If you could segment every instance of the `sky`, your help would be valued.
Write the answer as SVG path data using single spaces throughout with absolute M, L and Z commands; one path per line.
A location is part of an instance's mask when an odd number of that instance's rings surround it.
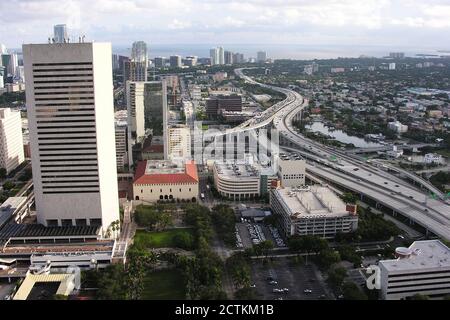
M 70 35 L 77 39 L 79 35 L 85 34 L 87 40 L 112 42 L 114 46 L 126 46 L 136 40 L 143 40 L 151 44 L 213 44 L 217 45 L 236 44 L 296 45 L 365 46 L 381 46 L 396 49 L 409 48 L 443 50 L 450 50 L 450 0 L 229 0 L 11 0 L 0 0 L 0 42 L 11 48 L 20 48 L 22 43 L 44 43 L 52 33 L 54 24 L 64 23 L 68 25 Z

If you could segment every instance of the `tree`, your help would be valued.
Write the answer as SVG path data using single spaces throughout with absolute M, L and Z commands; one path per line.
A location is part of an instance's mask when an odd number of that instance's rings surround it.
M 338 252 L 333 250 L 334 249 L 327 249 L 320 251 L 320 252 L 318 256 L 318 261 L 319 265 L 325 269 L 329 269 L 332 265 L 340 261 L 340 256 Z
M 186 250 L 190 250 L 194 248 L 194 239 L 192 235 L 190 233 L 186 232 L 181 232 L 183 233 L 178 233 L 173 237 L 173 241 L 176 247 L 181 248 Z
M 3 185 L 3 189 L 7 191 L 8 191 L 14 188 L 15 186 L 16 185 L 12 182 L 8 180 L 9 181 L 4 182 Z
M 351 282 L 345 282 L 343 285 L 343 290 L 342 288 L 343 295 L 345 300 L 368 300 L 367 296 L 355 283 Z
M 345 192 L 342 196 L 342 200 L 346 203 L 355 203 L 356 201 L 356 197 L 353 193 L 349 192 Z
M 7 172 L 5 168 L 0 168 L 0 179 L 2 179 L 6 178 L 7 174 Z
M 347 272 L 345 268 L 341 267 L 335 267 L 328 271 L 328 280 L 331 286 L 332 286 L 336 289 L 341 289 L 342 283 L 343 285 L 344 280 L 347 276 Z
M 266 259 L 271 249 L 273 249 L 274 246 L 272 242 L 268 240 L 265 240 L 260 243 L 253 246 L 254 254 L 257 256 L 264 256 Z

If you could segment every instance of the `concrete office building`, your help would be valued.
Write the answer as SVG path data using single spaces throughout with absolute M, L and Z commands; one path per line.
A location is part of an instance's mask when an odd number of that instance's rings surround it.
M 0 65 L 0 89 L 4 88 L 5 84 L 6 73 L 6 69 L 5 67 Z
M 446 295 L 450 294 L 450 249 L 439 240 L 414 241 L 409 248 L 405 248 L 401 247 L 396 249 L 396 253 L 397 259 L 383 260 L 379 261 L 381 287 L 380 294 L 382 299 L 391 300 L 401 300 L 410 298 L 417 294 L 425 295 L 431 298 L 441 298 Z
M 31 154 L 37 221 L 45 226 L 101 226 L 104 233 L 113 221 L 119 220 L 119 212 L 115 142 L 112 70 L 112 55 L 110 43 L 60 43 L 55 44 L 33 44 L 23 45 L 24 64 L 27 83 L 26 97 L 29 125 Z
M 145 136 L 145 117 L 144 112 L 145 104 L 145 96 L 144 92 L 146 88 L 146 82 L 136 82 L 126 81 L 126 87 L 127 115 L 128 113 L 127 119 L 129 127 L 131 138 L 138 142 L 142 140 Z
M 182 60 L 181 56 L 177 55 L 173 55 L 175 56 L 171 56 L 170 55 L 169 62 L 171 68 L 181 68 L 182 66 Z
M 161 68 L 165 67 L 165 62 L 166 58 L 164 57 L 155 57 L 154 60 L 154 64 L 156 68 Z
M 199 192 L 199 181 L 196 164 L 192 161 L 188 161 L 182 166 L 176 165 L 174 162 L 165 160 L 160 161 L 156 160 L 147 160 L 139 163 L 137 168 L 133 184 L 133 194 L 135 200 L 141 200 L 146 202 L 169 201 L 189 201 L 196 202 Z
M 281 187 L 270 190 L 270 204 L 273 212 L 281 217 L 281 226 L 286 236 L 299 235 L 316 235 L 325 238 L 334 238 L 337 233 L 348 233 L 356 230 L 358 221 L 357 215 L 349 211 L 345 203 L 332 191 L 328 187 L 320 186 L 303 186 L 299 187 Z
M 54 26 L 54 34 L 53 38 L 55 43 L 63 43 L 67 41 L 68 39 L 68 37 L 67 28 L 65 24 L 59 24 Z
M 198 57 L 196 56 L 187 56 L 185 60 L 186 67 L 187 66 L 192 67 L 197 65 Z
M 233 63 L 237 64 L 244 63 L 244 54 L 238 53 L 234 53 L 233 56 Z
M 289 187 L 300 186 L 305 185 L 305 161 L 299 154 L 295 153 L 291 153 L 287 154 L 285 153 L 281 153 L 275 158 L 278 166 L 278 171 L 277 173 L 282 187 Z
M 242 97 L 239 95 L 228 95 L 230 96 L 222 95 L 212 96 L 206 100 L 206 115 L 210 118 L 216 118 L 220 114 L 221 110 L 237 112 L 242 112 Z
M 10 54 L 5 54 L 1 55 L 2 63 L 1 63 L 5 68 L 6 74 L 6 78 L 11 77 L 11 78 L 15 76 L 16 74 L 16 70 L 18 66 L 18 58 L 16 53 L 8 53 Z M 6 80 L 5 83 L 7 82 Z
M 148 68 L 146 62 L 138 62 L 130 60 L 126 60 L 128 61 L 124 61 L 123 67 L 124 81 L 146 81 L 147 79 L 147 72 Z
M 0 168 L 4 168 L 8 174 L 18 167 L 24 160 L 24 151 L 22 129 L 22 124 L 20 111 L 14 111 L 8 108 L 0 109 Z
M 191 159 L 191 138 L 190 127 L 182 125 L 173 126 L 168 129 L 168 159 Z

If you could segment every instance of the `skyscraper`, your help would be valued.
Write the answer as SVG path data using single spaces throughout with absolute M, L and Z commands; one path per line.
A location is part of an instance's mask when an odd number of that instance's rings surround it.
M 144 41 L 137 41 L 132 44 L 131 59 L 124 62 L 124 68 L 123 72 L 124 78 L 124 83 L 127 81 L 147 81 L 148 59 L 148 55 L 147 46 Z
M 24 160 L 24 154 L 22 130 L 22 124 L 20 111 L 13 111 L 8 108 L 0 109 L 0 168 L 4 168 L 8 174 L 20 165 Z
M 18 61 L 17 54 L 15 53 L 11 53 L 7 54 L 4 54 L 1 56 L 2 60 L 2 64 L 6 69 L 6 75 L 9 76 L 13 76 L 13 78 L 16 74 L 16 69 L 18 66 Z
M 225 51 L 224 54 L 224 63 L 228 65 L 230 65 L 234 63 L 233 58 L 233 53 L 229 51 Z
M 211 65 L 215 65 L 218 64 L 218 59 L 219 61 L 218 54 L 218 49 L 216 48 L 212 48 L 211 50 L 210 48 L 210 53 Z
M 258 52 L 257 53 L 257 62 L 265 62 L 267 59 L 267 55 L 265 51 L 260 51 Z
M 126 81 L 127 105 L 128 123 L 131 136 L 136 141 L 140 141 L 145 135 L 145 126 L 144 103 L 144 94 L 145 86 L 146 82 L 138 82 Z
M 219 47 L 218 50 L 218 64 L 221 65 L 225 64 L 224 52 L 224 48 L 223 47 Z
M 64 44 L 33 44 L 23 45 L 25 73 L 27 81 L 26 96 L 30 135 L 31 154 L 37 221 L 45 226 L 68 225 L 84 226 L 89 225 L 102 226 L 103 232 L 115 221 L 119 220 L 119 213 L 115 142 L 111 43 L 66 43 Z
M 54 39 L 55 43 L 63 43 L 68 40 L 67 28 L 65 24 L 59 24 L 54 26 Z
M 0 55 L 5 54 L 9 53 L 7 51 L 7 49 L 5 45 L 0 43 Z
M 182 66 L 182 61 L 181 56 L 177 55 L 173 55 L 172 57 L 171 55 L 169 59 L 170 67 L 175 68 L 181 68 Z
M 156 68 L 163 68 L 165 65 L 165 58 L 163 57 L 155 57 L 154 60 L 154 64 Z
M 143 41 L 137 41 L 133 43 L 132 48 L 131 56 L 131 60 L 137 62 L 143 62 L 147 63 L 148 57 L 147 44 Z

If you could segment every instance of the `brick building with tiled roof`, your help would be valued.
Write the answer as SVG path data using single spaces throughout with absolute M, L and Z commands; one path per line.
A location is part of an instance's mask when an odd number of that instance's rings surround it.
M 196 201 L 199 193 L 199 180 L 196 165 L 194 161 L 188 161 L 182 166 L 177 165 L 170 161 L 156 161 L 148 160 L 138 163 L 133 183 L 133 195 L 135 200 L 141 200 L 146 202 L 169 201 Z

